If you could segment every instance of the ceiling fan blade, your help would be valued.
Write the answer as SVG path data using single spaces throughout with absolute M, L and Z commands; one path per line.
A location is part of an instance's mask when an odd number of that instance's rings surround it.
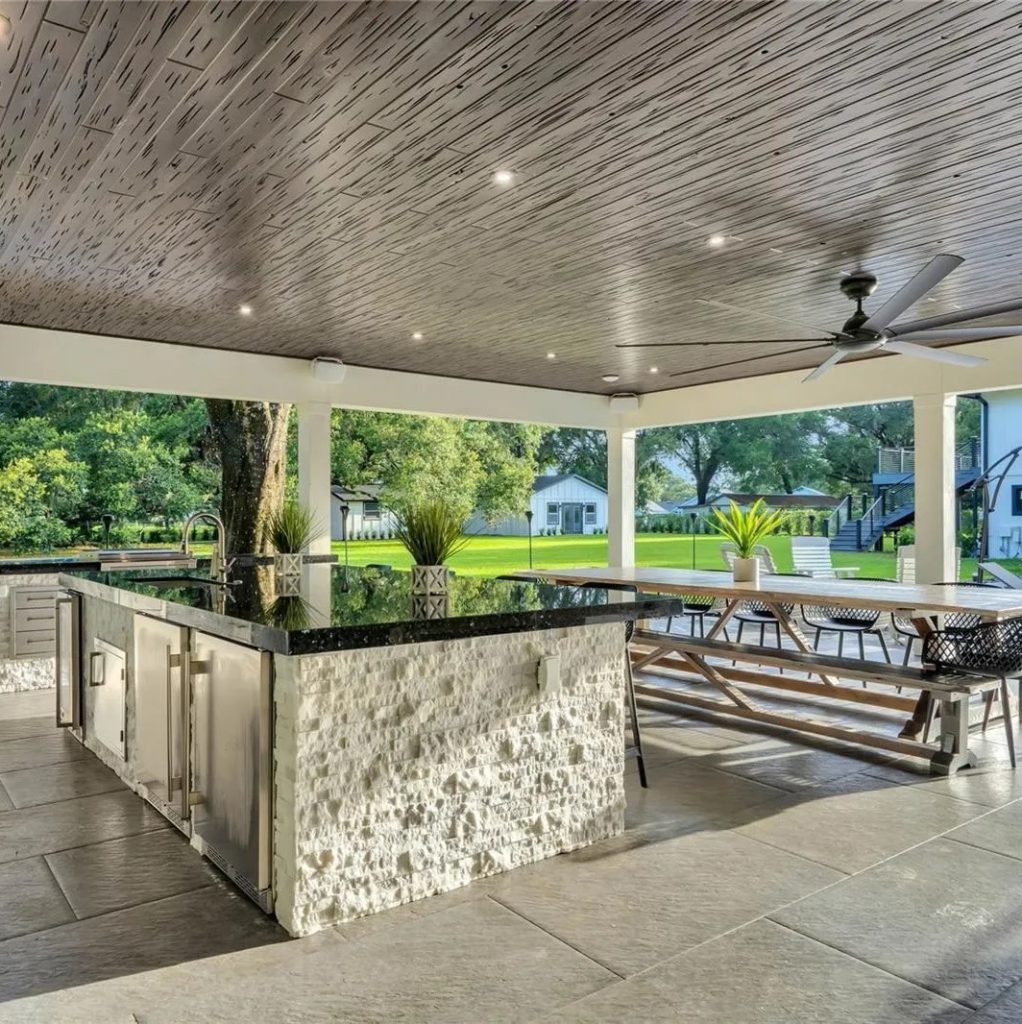
M 893 322 L 897 317 L 925 295 L 965 260 L 961 256 L 942 254 L 935 257 L 906 284 L 885 302 L 862 326 L 866 329 L 880 331 Z
M 801 354 L 823 346 L 815 345 L 808 348 L 790 349 L 779 352 L 772 352 L 768 355 L 752 356 L 720 363 L 700 366 L 694 369 L 687 370 L 671 373 L 669 377 L 681 377 L 733 366 L 744 366 L 753 362 L 771 359 L 791 354 Z M 826 344 L 828 348 L 832 346 L 829 339 Z
M 895 334 L 891 340 L 912 342 L 935 341 L 980 341 L 1022 335 L 1022 326 L 1017 325 L 1012 326 L 977 328 L 950 328 L 946 330 L 921 330 Z
M 951 313 L 896 325 L 888 329 L 891 334 L 899 336 L 918 331 L 941 327 L 1001 314 L 1022 310 L 1022 297 L 1002 303 L 957 310 Z
M 802 383 L 804 383 L 817 379 L 826 373 L 844 357 L 846 353 L 836 350 L 821 364 L 812 371 L 803 379 Z
M 833 340 L 829 337 L 817 339 L 741 339 L 718 342 L 695 342 L 691 341 L 679 342 L 639 343 L 619 343 L 614 346 L 620 349 L 670 347 L 710 347 L 718 345 L 784 344 L 795 345 L 803 343 L 810 345 L 814 344 L 829 343 Z
M 829 338 L 837 336 L 835 333 L 824 329 L 785 317 L 779 317 L 761 310 L 751 310 L 715 300 L 695 299 L 694 301 L 704 305 L 708 305 L 729 311 L 739 313 L 758 320 L 770 320 L 822 334 L 826 334 Z
M 932 348 L 901 340 L 891 340 L 884 345 L 882 350 L 962 367 L 975 367 L 987 362 L 983 358 L 950 351 L 944 349 Z

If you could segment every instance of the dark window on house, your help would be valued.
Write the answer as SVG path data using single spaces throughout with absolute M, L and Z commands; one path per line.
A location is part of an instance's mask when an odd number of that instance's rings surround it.
M 549 502 L 546 506 L 546 525 L 549 527 L 555 527 L 560 525 L 560 513 L 559 504 L 554 502 Z
M 588 525 L 595 525 L 597 521 L 596 503 L 586 503 L 584 511 L 584 522 Z
M 363 507 L 363 517 L 367 520 L 378 520 L 380 517 L 380 503 L 377 501 L 365 501 Z
M 1012 516 L 1022 516 L 1022 485 L 1013 485 L 1011 494 Z

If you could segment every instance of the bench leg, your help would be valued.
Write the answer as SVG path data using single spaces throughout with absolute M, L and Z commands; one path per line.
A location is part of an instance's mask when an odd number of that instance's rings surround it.
M 964 768 L 973 767 L 978 763 L 976 755 L 968 748 L 969 730 L 969 699 L 941 699 L 940 704 L 940 732 L 938 738 L 938 749 L 930 761 L 930 774 L 948 776 Z

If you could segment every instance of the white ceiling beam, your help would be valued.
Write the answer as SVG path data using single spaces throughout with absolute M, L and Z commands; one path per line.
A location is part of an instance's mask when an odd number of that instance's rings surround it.
M 615 417 L 615 426 L 638 429 L 774 415 L 784 413 L 911 399 L 916 394 L 964 394 L 1022 387 L 1022 344 L 1007 339 L 958 346 L 953 349 L 988 359 L 984 365 L 969 369 L 903 356 L 886 356 L 839 364 L 822 378 L 803 384 L 808 369 L 680 388 L 644 395 L 637 410 Z
M 611 420 L 606 396 L 349 366 L 343 383 L 335 384 L 314 380 L 309 360 L 260 355 L 107 336 L 0 324 L 0 379 L 74 387 L 176 394 L 255 401 L 328 403 L 337 407 L 604 429 Z

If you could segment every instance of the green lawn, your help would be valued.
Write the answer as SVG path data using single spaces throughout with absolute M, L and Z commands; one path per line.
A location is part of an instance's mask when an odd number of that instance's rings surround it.
M 493 575 L 528 568 L 528 543 L 526 538 L 485 536 L 472 538 L 466 547 L 450 561 L 453 569 L 466 575 Z M 533 567 L 549 569 L 607 564 L 607 537 L 603 536 L 533 537 Z M 657 534 L 641 534 L 636 537 L 636 564 L 686 568 L 693 567 L 693 536 Z M 406 568 L 411 564 L 408 555 L 398 541 L 353 541 L 349 543 L 349 564 L 384 563 L 396 568 Z M 893 578 L 895 573 L 895 556 L 893 552 L 875 553 L 852 553 L 834 552 L 833 559 L 835 566 L 859 566 L 861 576 Z M 695 537 L 694 566 L 703 569 L 723 569 L 720 537 L 700 535 Z M 780 572 L 791 572 L 790 539 L 784 535 L 767 540 Z M 343 544 L 335 543 L 332 549 L 343 558 Z M 963 572 L 973 572 L 975 565 L 963 565 Z

